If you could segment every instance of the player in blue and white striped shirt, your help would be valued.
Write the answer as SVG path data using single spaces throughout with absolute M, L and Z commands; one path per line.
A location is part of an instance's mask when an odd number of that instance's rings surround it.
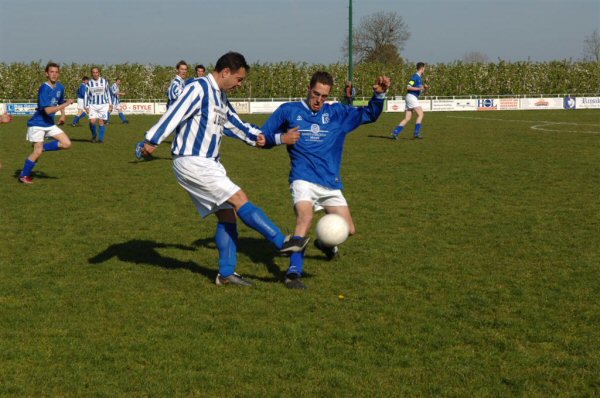
M 219 273 L 215 281 L 217 285 L 234 284 L 249 286 L 253 285 L 235 272 L 237 261 L 237 230 L 236 215 L 247 225 L 262 234 L 284 254 L 303 250 L 308 242 L 308 238 L 296 240 L 286 238 L 281 231 L 266 215 L 262 210 L 251 203 L 242 189 L 230 180 L 220 160 L 220 144 L 225 135 L 236 137 L 252 146 L 262 146 L 265 142 L 260 130 L 240 119 L 225 94 L 241 86 L 249 68 L 242 54 L 231 52 L 220 57 L 212 73 L 195 81 L 186 87 L 178 98 L 161 118 L 145 135 L 145 141 L 138 144 L 136 152 L 138 156 L 149 156 L 161 142 L 175 132 L 171 151 L 174 157 L 173 168 L 179 184 L 187 191 L 201 216 L 206 217 L 214 212 L 218 220 L 215 240 L 219 253 Z M 292 145 L 299 137 L 297 130 L 285 133 L 283 138 Z
M 176 77 L 172 80 L 167 92 L 167 110 L 179 96 L 182 92 L 185 86 L 185 78 L 187 77 L 188 67 L 187 63 L 182 60 L 177 63 L 176 67 L 177 73 Z
M 110 93 L 110 85 L 108 80 L 100 76 L 100 69 L 96 67 L 91 68 L 92 79 L 88 82 L 84 100 L 84 105 L 89 116 L 89 124 L 93 142 L 103 143 L 106 129 L 105 122 L 108 118 L 108 114 L 112 111 L 112 99 Z M 96 127 L 96 121 L 98 121 L 98 134 Z
M 126 118 L 123 112 L 122 112 L 120 103 L 121 103 L 120 97 L 126 94 L 120 91 L 121 78 L 117 77 L 114 82 L 110 89 L 113 105 L 113 110 L 116 110 L 123 124 L 127 124 L 129 123 Z M 110 121 L 111 113 L 108 114 L 107 125 Z
M 72 127 L 77 127 L 80 120 L 86 116 L 85 108 L 84 103 L 85 93 L 87 90 L 87 83 L 89 82 L 89 78 L 86 76 L 84 76 L 77 92 L 77 104 L 78 114 L 74 119 L 72 123 Z

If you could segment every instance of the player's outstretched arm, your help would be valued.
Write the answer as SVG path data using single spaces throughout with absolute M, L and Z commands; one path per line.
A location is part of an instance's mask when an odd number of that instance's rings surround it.
M 373 89 L 377 94 L 381 94 L 386 93 L 389 88 L 391 84 L 391 79 L 388 77 L 384 75 L 377 77 L 375 84 L 373 85 Z

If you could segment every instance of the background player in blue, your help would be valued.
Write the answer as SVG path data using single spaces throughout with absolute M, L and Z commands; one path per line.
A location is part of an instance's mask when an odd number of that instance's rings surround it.
M 300 138 L 296 144 L 287 146 L 291 167 L 289 178 L 296 216 L 295 238 L 305 237 L 309 234 L 313 217 L 313 211 L 324 209 L 326 213 L 340 214 L 348 224 L 351 236 L 356 232 L 349 208 L 343 195 L 340 171 L 344 144 L 347 135 L 362 124 L 370 123 L 376 121 L 382 111 L 387 90 L 390 85 L 390 78 L 381 75 L 373 86 L 374 94 L 366 107 L 355 107 L 338 103 L 330 104 L 325 102 L 330 94 L 333 84 L 333 77 L 328 72 L 315 72 L 310 81 L 307 98 L 303 101 L 283 104 L 270 116 L 261 129 L 265 135 L 266 147 L 284 143 L 280 134 L 293 127 L 299 127 Z M 301 280 L 304 262 L 304 251 L 291 254 L 290 265 L 286 274 L 285 285 L 290 288 L 301 289 L 307 288 Z M 337 247 L 325 247 L 317 240 L 314 244 L 325 253 L 330 260 L 338 255 Z
M 426 64 L 422 62 L 417 62 L 416 67 L 417 71 L 411 78 L 407 86 L 407 93 L 405 99 L 406 104 L 405 117 L 395 129 L 392 134 L 393 139 L 397 139 L 398 135 L 402 132 L 406 124 L 411 120 L 413 110 L 417 113 L 416 125 L 415 126 L 414 138 L 421 139 L 421 124 L 424 117 L 424 113 L 419 102 L 419 95 L 425 92 L 428 86 L 422 82 L 422 78 L 425 72 Z
M 75 101 L 71 99 L 67 100 L 64 99 L 64 86 L 58 81 L 60 73 L 58 63 L 49 62 L 44 70 L 48 80 L 40 87 L 38 94 L 38 105 L 34 114 L 28 121 L 27 139 L 33 143 L 33 151 L 26 160 L 23 169 L 19 176 L 19 181 L 25 184 L 30 184 L 33 182 L 31 176 L 32 171 L 43 152 L 71 148 L 71 142 L 67 134 L 58 127 L 55 123 L 54 116 L 56 112 L 60 111 L 62 115 L 60 119 L 64 122 L 65 117 L 64 109 Z M 44 143 L 45 137 L 52 137 L 54 141 Z
M 120 97 L 125 95 L 125 92 L 120 91 L 121 80 L 118 76 L 110 89 L 110 93 L 112 98 L 113 110 L 116 110 L 123 124 L 127 124 L 129 123 L 121 109 Z M 110 121 L 111 113 L 108 114 L 107 123 L 111 122 Z
M 215 281 L 216 285 L 231 284 L 251 286 L 250 282 L 235 273 L 237 262 L 237 217 L 271 241 L 283 253 L 303 250 L 309 239 L 287 239 L 261 209 L 251 203 L 242 189 L 230 180 L 220 160 L 220 145 L 224 134 L 236 137 L 252 146 L 264 146 L 264 137 L 257 128 L 240 120 L 226 95 L 241 85 L 250 67 L 242 54 L 231 52 L 220 57 L 212 73 L 195 81 L 186 87 L 178 98 L 161 118 L 145 135 L 145 142 L 138 144 L 136 153 L 148 157 L 165 138 L 175 132 L 171 150 L 174 157 L 173 168 L 178 182 L 189 194 L 201 216 L 205 217 L 214 213 L 218 220 L 215 239 L 219 254 L 219 272 Z M 283 139 L 289 143 L 296 142 L 299 137 L 297 130 L 285 133 Z
M 185 86 L 185 80 L 187 76 L 188 70 L 188 66 L 185 61 L 181 60 L 176 65 L 177 73 L 175 77 L 171 82 L 167 92 L 167 109 L 172 105 L 182 92 Z
M 88 113 L 90 124 L 89 124 L 93 142 L 103 143 L 106 129 L 105 122 L 108 118 L 108 114 L 112 111 L 112 99 L 110 93 L 110 85 L 107 79 L 101 77 L 100 70 L 97 66 L 91 69 L 92 78 L 88 83 L 84 100 L 84 104 Z M 96 121 L 98 124 L 98 129 L 96 129 Z
M 85 97 L 85 93 L 87 89 L 87 83 L 89 82 L 89 78 L 86 76 L 84 76 L 80 85 L 77 92 L 77 104 L 78 114 L 74 119 L 72 123 L 72 127 L 77 127 L 79 123 L 80 119 L 84 118 L 87 115 L 85 111 L 84 101 Z
M 186 85 L 201 77 L 203 77 L 205 74 L 206 68 L 201 64 L 195 66 L 195 76 L 192 77 L 186 80 L 185 83 Z

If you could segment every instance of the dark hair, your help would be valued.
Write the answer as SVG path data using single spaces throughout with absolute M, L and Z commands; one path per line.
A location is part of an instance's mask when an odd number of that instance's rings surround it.
M 188 65 L 184 60 L 180 60 L 176 65 L 176 69 L 177 69 L 181 68 L 179 67 L 183 65 L 188 66 Z
M 416 68 L 417 70 L 421 69 L 421 68 L 426 66 L 427 65 L 423 62 L 419 62 L 416 64 Z
M 324 85 L 333 86 L 333 81 L 334 83 L 333 77 L 328 72 L 320 71 L 316 71 L 312 76 L 310 82 L 310 88 L 314 88 L 318 82 Z
M 88 80 L 89 82 L 89 77 L 87 76 L 83 76 L 82 81 Z
M 101 72 L 100 68 L 98 66 L 95 66 L 91 67 L 90 71 L 92 72 L 94 69 L 97 69 L 99 73 Z
M 201 69 L 205 70 L 207 69 L 203 66 L 205 65 L 200 64 L 198 65 L 196 65 L 195 70 L 198 71 L 196 70 Z
M 220 57 L 217 62 L 215 66 L 215 71 L 220 73 L 223 69 L 228 68 L 233 72 L 235 72 L 242 68 L 249 72 L 250 68 L 242 54 L 235 52 L 228 52 Z
M 50 67 L 55 67 L 60 69 L 60 65 L 57 63 L 51 61 L 49 62 L 48 62 L 45 68 L 45 72 L 48 72 Z

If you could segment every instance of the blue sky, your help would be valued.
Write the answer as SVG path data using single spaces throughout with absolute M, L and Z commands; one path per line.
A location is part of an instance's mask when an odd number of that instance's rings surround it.
M 0 0 L 0 62 L 51 60 L 63 63 L 87 63 L 110 64 L 127 62 L 171 65 L 182 59 L 195 63 L 213 64 L 220 55 L 230 50 L 239 51 L 251 62 L 269 62 L 290 61 L 326 64 L 343 61 L 342 48 L 348 29 L 348 0 L 52 0 Z M 353 0 L 354 26 L 358 25 L 362 17 L 381 11 L 395 11 L 404 18 L 411 34 L 402 56 L 411 61 L 450 62 L 461 58 L 469 51 L 483 52 L 490 59 L 546 61 L 556 59 L 580 59 L 583 55 L 583 40 L 596 29 L 600 30 L 600 0 Z

